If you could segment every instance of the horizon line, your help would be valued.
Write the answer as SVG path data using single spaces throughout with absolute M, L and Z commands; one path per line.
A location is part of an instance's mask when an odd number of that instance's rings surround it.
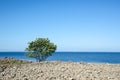
M 120 52 L 120 51 L 55 51 L 58 52 Z M 1 52 L 28 52 L 26 51 L 0 51 Z M 55 53 L 55 52 L 54 51 L 54 53 Z

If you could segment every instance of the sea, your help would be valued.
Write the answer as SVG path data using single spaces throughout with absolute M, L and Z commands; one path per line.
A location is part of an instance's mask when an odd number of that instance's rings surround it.
M 81 62 L 96 63 L 107 63 L 116 64 L 120 64 L 120 52 L 56 52 L 54 53 L 53 54 L 53 55 L 48 57 L 46 61 L 58 61 L 73 62 Z M 19 59 L 22 60 L 27 60 L 35 62 L 36 60 L 37 59 L 27 57 L 25 54 L 27 53 L 25 52 L 0 52 L 0 58 L 8 57 L 13 58 Z

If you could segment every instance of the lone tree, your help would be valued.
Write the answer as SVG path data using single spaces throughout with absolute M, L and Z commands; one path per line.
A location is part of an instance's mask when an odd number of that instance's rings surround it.
M 53 42 L 52 44 L 48 38 L 37 38 L 37 39 L 28 43 L 29 45 L 27 49 L 26 47 L 27 54 L 25 54 L 29 57 L 36 58 L 37 62 L 38 62 L 46 60 L 47 57 L 52 55 L 52 53 L 54 53 L 57 47 Z

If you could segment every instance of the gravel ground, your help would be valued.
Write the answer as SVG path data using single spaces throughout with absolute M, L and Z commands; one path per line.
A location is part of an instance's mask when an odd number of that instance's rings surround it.
M 13 65 L 9 67 L 6 66 L 4 69 L 4 66 L 1 66 L 0 73 L 0 80 L 120 80 L 120 64 L 103 64 L 91 63 L 75 62 L 62 62 L 56 61 L 53 61 L 49 62 L 39 62 L 41 63 L 34 62 L 26 63 L 18 65 Z

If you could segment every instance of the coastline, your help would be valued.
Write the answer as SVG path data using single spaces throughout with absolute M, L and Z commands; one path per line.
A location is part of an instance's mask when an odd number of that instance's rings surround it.
M 2 80 L 120 80 L 120 64 L 109 64 L 103 63 L 101 64 L 97 63 L 93 63 L 77 62 L 69 62 L 53 61 L 46 61 L 38 63 L 39 62 L 32 62 L 20 60 L 17 60 L 13 58 L 4 58 L 2 60 L 6 60 L 8 59 L 8 62 L 6 63 L 0 64 L 0 78 Z M 4 61 L 1 62 L 1 60 L 0 58 L 0 62 L 1 63 L 4 62 Z M 12 65 L 11 62 L 14 62 Z M 19 62 L 21 63 L 16 63 Z
M 100 63 L 111 63 L 109 64 L 113 63 L 111 64 L 116 64 L 120 63 L 120 57 L 119 59 L 120 53 L 120 52 L 116 53 L 117 52 L 55 52 L 53 55 L 48 57 L 47 60 L 48 61 L 61 61 L 70 62 L 68 61 L 77 62 L 82 62 L 80 61 L 90 63 L 97 63 L 95 62 Z M 33 62 L 37 61 L 33 58 L 31 58 L 24 55 L 27 53 L 23 52 L 0 52 L 0 58 L 9 57 L 13 57 L 17 59 L 24 60 L 35 61 Z

